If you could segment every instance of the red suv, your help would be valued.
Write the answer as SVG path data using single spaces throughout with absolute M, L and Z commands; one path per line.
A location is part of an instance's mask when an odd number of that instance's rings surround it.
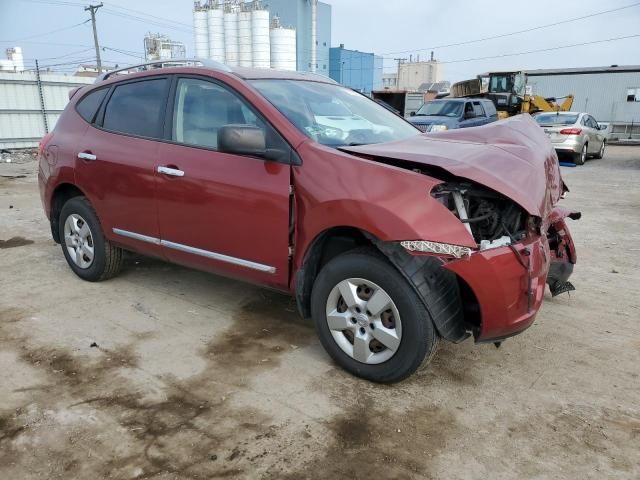
M 301 316 L 312 318 L 323 346 L 337 363 L 353 374 L 379 382 L 395 382 L 411 374 L 433 353 L 440 338 L 458 343 L 473 335 L 476 342 L 498 342 L 529 327 L 541 305 L 546 281 L 554 295 L 573 288 L 568 280 L 577 256 L 564 218 L 580 214 L 556 207 L 565 189 L 555 152 L 542 131 L 527 114 L 482 127 L 427 134 L 366 97 L 316 74 L 235 68 L 204 61 L 199 64 L 111 73 L 94 84 L 74 92 L 54 131 L 41 141 L 39 157 L 39 188 L 54 240 L 60 243 L 69 267 L 82 279 L 100 282 L 119 273 L 125 249 L 264 285 L 295 295 Z

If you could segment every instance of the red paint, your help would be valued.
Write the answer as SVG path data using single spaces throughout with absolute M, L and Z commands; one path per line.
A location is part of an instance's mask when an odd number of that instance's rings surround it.
M 531 297 L 529 309 L 528 288 L 528 272 L 518 261 L 515 253 L 507 246 L 473 254 L 470 258 L 450 262 L 444 267 L 459 275 L 470 286 L 477 298 L 481 310 L 482 322 L 477 341 L 486 341 L 511 336 L 529 327 L 533 322 L 542 302 L 550 259 L 549 247 L 545 237 L 534 237 L 516 245 L 516 250 L 522 255 L 526 247 L 530 253 L 529 257 L 523 256 L 525 262 L 531 261 Z
M 546 218 L 563 193 L 563 187 L 556 152 L 538 125 L 529 115 L 519 115 L 505 120 L 470 129 L 459 129 L 417 136 L 404 141 L 345 148 L 350 151 L 376 157 L 397 159 L 440 168 L 458 177 L 474 181 L 506 196 L 516 202 L 532 215 Z
M 75 111 L 74 106 L 92 86 L 75 93 L 40 155 L 39 176 L 41 194 L 47 215 L 51 214 L 52 198 L 57 188 L 66 183 L 80 188 L 95 208 L 107 237 L 118 245 L 203 269 L 211 270 L 294 293 L 293 279 L 314 240 L 330 227 L 353 226 L 383 241 L 426 240 L 478 248 L 474 240 L 459 220 L 429 193 L 442 181 L 421 173 L 371 160 L 377 158 L 395 159 L 442 169 L 450 174 L 479 183 L 516 201 L 531 215 L 542 218 L 543 231 L 552 224 L 566 232 L 565 243 L 571 253 L 569 261 L 575 262 L 575 249 L 563 219 L 569 214 L 555 207 L 565 189 L 554 150 L 535 122 L 523 115 L 482 127 L 417 136 L 406 141 L 349 148 L 350 153 L 322 146 L 303 135 L 280 112 L 237 75 L 200 68 L 170 68 L 163 75 L 184 74 L 207 76 L 225 83 L 252 104 L 277 129 L 302 160 L 302 165 L 290 166 L 259 159 L 111 133 L 87 124 Z M 527 291 L 528 274 L 508 246 L 475 253 L 469 258 L 447 262 L 445 267 L 459 275 L 471 288 L 479 301 L 482 318 L 478 341 L 508 336 L 527 328 L 532 323 L 541 303 L 550 260 L 558 256 L 550 252 L 546 237 L 533 232 L 515 248 L 530 251 L 532 292 Z M 274 267 L 276 274 L 257 271 L 114 234 L 113 227 Z M 291 180 L 295 188 L 294 253 L 290 266 L 288 255 L 289 187 Z M 156 172 L 160 165 L 185 171 L 183 178 L 170 177 Z M 97 156 L 96 162 L 76 159 L 79 152 L 89 152 Z M 253 76 L 293 76 L 297 74 L 253 72 Z M 159 74 L 153 71 L 127 75 L 126 79 Z M 47 159 L 47 149 L 56 146 L 54 163 Z M 99 84 L 108 85 L 123 80 L 117 77 Z

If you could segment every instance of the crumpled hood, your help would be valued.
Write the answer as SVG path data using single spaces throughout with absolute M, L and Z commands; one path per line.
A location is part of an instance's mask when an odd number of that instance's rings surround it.
M 538 216 L 546 220 L 565 189 L 561 176 L 557 156 L 550 142 L 536 122 L 527 113 L 483 126 L 421 135 L 400 141 L 362 146 L 340 148 L 345 151 L 370 157 L 400 160 L 442 168 L 451 174 L 483 185 L 510 198 L 532 215 Z

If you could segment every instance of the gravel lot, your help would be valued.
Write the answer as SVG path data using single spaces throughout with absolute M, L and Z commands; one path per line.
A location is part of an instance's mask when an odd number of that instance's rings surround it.
M 0 479 L 184 478 L 351 479 L 640 479 L 640 147 L 610 147 L 604 160 L 591 160 L 583 167 L 561 169 L 572 191 L 564 204 L 582 210 L 583 220 L 570 224 L 578 249 L 579 262 L 573 279 L 578 291 L 554 299 L 548 294 L 534 327 L 501 345 L 443 344 L 429 368 L 391 388 L 355 379 L 334 366 L 319 345 L 311 326 L 299 319 L 290 298 L 234 281 L 140 257 L 131 257 L 122 276 L 101 284 L 82 283 L 67 267 L 59 247 L 51 239 L 38 195 L 33 158 L 24 155 L 0 167 Z

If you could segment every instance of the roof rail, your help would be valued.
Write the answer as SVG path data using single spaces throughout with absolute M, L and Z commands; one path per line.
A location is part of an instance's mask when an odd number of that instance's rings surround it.
M 229 72 L 233 71 L 226 65 L 217 61 L 209 59 L 192 58 L 190 59 L 174 59 L 153 61 L 135 65 L 131 65 L 104 73 L 97 78 L 96 83 L 107 79 L 120 72 L 125 72 L 129 73 L 131 70 L 142 71 L 151 70 L 157 68 L 162 68 L 167 65 L 184 66 L 191 66 L 188 64 L 199 64 L 203 67 Z

